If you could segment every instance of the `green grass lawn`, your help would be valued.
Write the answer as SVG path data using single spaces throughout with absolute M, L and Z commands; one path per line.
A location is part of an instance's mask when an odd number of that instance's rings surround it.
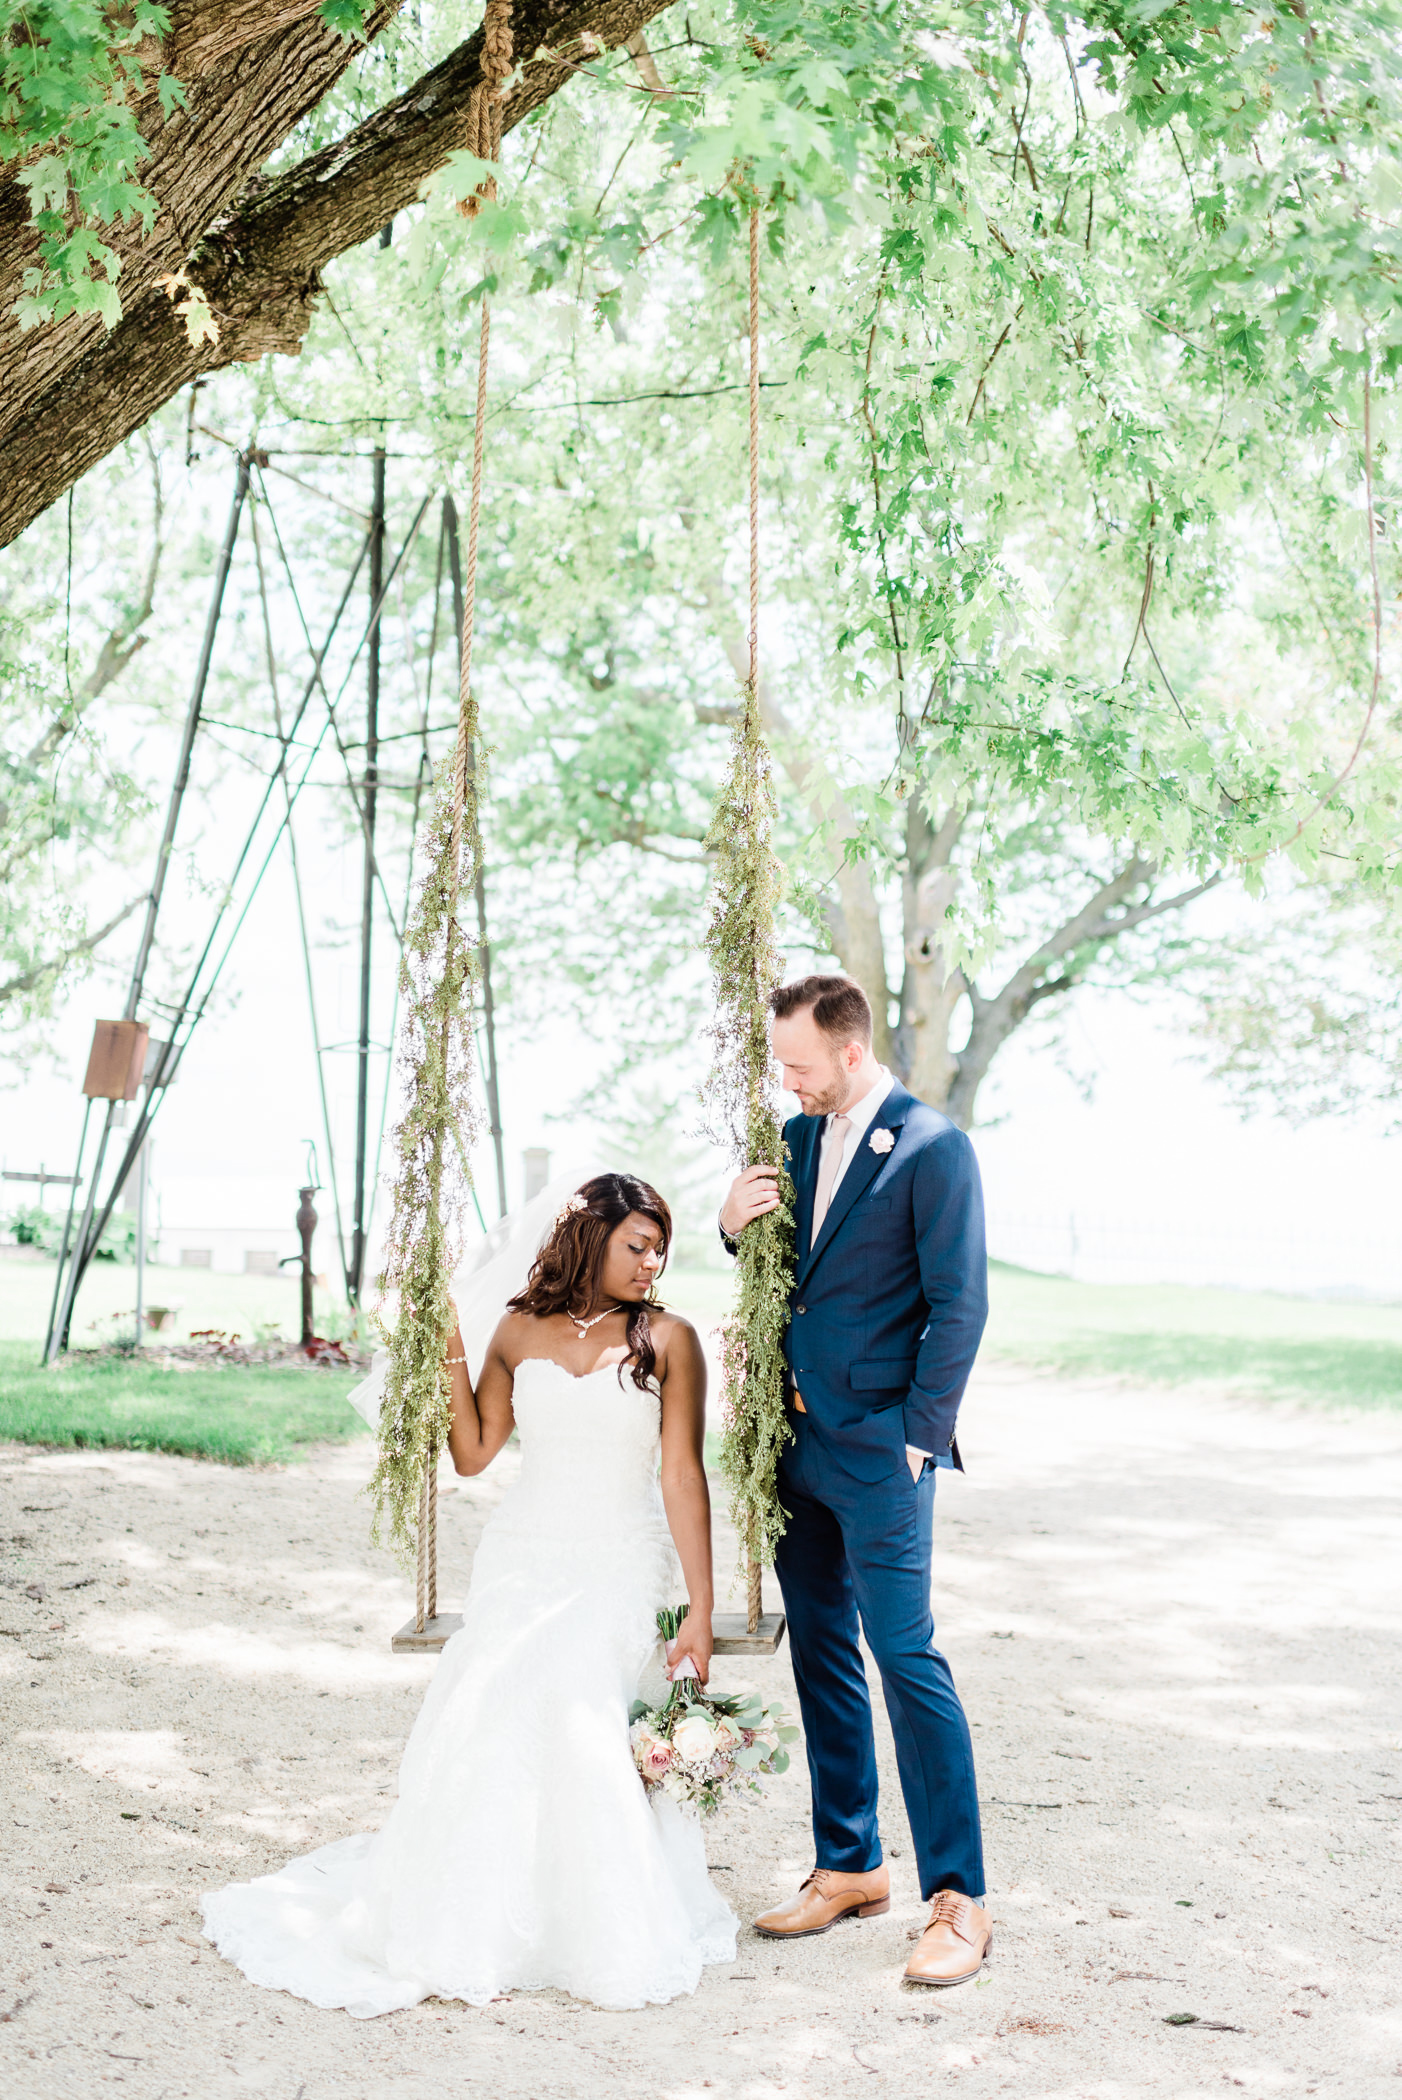
M 292 1340 L 300 1333 L 300 1285 L 290 1269 L 275 1277 L 235 1275 L 209 1270 L 152 1266 L 146 1271 L 145 1305 L 177 1308 L 172 1324 L 163 1332 L 162 1340 L 185 1340 L 195 1330 L 215 1328 L 253 1340 L 275 1328 Z M 72 1344 L 77 1350 L 131 1335 L 134 1327 L 135 1271 L 131 1265 L 94 1262 L 81 1287 L 71 1329 Z M 0 1340 L 36 1340 L 46 1333 L 54 1286 L 55 1264 L 11 1255 L 0 1257 Z M 320 1290 L 315 1295 L 315 1320 L 318 1333 L 345 1334 L 345 1307 L 335 1295 Z
M 983 1353 L 1071 1375 L 1112 1376 L 1134 1383 L 1176 1386 L 1199 1383 L 1325 1407 L 1402 1408 L 1402 1307 L 1301 1299 L 1205 1288 L 1088 1285 L 994 1264 L 990 1276 L 991 1316 Z M 344 1398 L 359 1374 L 347 1371 L 237 1365 L 171 1369 L 124 1357 L 71 1357 L 52 1370 L 40 1367 L 38 1341 L 0 1341 L 0 1438 L 50 1446 L 152 1449 L 234 1463 L 287 1462 L 316 1442 L 347 1440 L 367 1432 Z M 707 1326 L 726 1310 L 730 1278 L 683 1274 L 672 1281 L 671 1302 Z M 708 1464 L 718 1461 L 718 1437 L 707 1437 Z
M 1113 1376 L 1137 1383 L 1176 1385 L 1205 1382 L 1248 1393 L 1329 1407 L 1402 1408 L 1402 1307 L 1178 1286 L 1095 1286 L 993 1263 L 990 1274 L 990 1318 L 984 1353 L 1069 1374 Z
M 313 1442 L 340 1441 L 369 1433 L 344 1397 L 362 1374 L 350 1371 L 235 1365 L 175 1370 L 120 1357 L 70 1357 L 51 1368 L 40 1366 L 36 1343 L 0 1342 L 0 1438 L 66 1448 L 120 1448 L 163 1451 L 239 1464 L 288 1461 Z

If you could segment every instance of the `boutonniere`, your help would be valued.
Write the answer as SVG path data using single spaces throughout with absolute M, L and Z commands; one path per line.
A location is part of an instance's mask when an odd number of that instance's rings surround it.
M 890 1129 L 882 1127 L 872 1132 L 869 1140 L 870 1146 L 874 1153 L 881 1155 L 889 1153 L 895 1146 L 895 1135 Z

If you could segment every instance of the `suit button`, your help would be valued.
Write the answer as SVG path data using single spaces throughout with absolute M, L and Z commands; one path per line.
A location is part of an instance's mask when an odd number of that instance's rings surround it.
M 806 1307 L 800 1304 L 795 1309 L 796 1313 L 800 1315 L 804 1314 L 806 1311 Z

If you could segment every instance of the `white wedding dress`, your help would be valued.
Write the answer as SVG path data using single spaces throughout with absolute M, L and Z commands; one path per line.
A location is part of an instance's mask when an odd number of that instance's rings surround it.
M 677 1597 L 677 1569 L 657 1483 L 661 1402 L 610 1366 L 578 1378 L 550 1359 L 526 1359 L 515 1372 L 514 1405 L 523 1458 L 519 1478 L 484 1526 L 460 1630 L 446 1645 L 403 1755 L 397 1802 L 381 1832 L 337 1841 L 260 1880 L 215 1891 L 203 1901 L 207 1937 L 253 1981 L 364 2018 L 407 2007 L 431 1995 L 483 2004 L 508 1990 L 556 1987 L 603 2008 L 628 2010 L 694 1990 L 704 1964 L 734 1960 L 737 1920 L 709 1880 L 700 1826 L 666 1799 L 646 1797 L 628 1745 L 628 1707 L 651 1663 L 647 1697 L 662 1688 L 654 1612 Z

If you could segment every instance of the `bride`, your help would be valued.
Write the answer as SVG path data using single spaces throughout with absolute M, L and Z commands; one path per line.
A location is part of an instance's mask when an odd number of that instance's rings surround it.
M 586 1181 L 555 1219 L 523 1285 L 493 1330 L 474 1386 L 461 1321 L 448 1346 L 453 1401 L 449 1449 L 458 1474 L 479 1474 L 518 1430 L 522 1470 L 481 1533 L 460 1630 L 447 1642 L 401 1761 L 398 1799 L 382 1831 L 332 1843 L 255 1882 L 217 1890 L 203 1901 L 207 1937 L 254 1982 L 366 2018 L 437 1996 L 482 2004 L 508 1990 L 555 1987 L 609 2010 L 664 2002 L 696 1987 L 703 1964 L 734 1960 L 736 1919 L 709 1881 L 699 1826 L 660 1794 L 647 1798 L 630 1754 L 627 1712 L 645 1670 L 658 1671 L 655 1611 L 672 1598 L 678 1556 L 689 1602 L 666 1674 L 688 1659 L 703 1682 L 710 1672 L 712 1583 L 709 1498 L 703 1463 L 705 1363 L 695 1330 L 653 1298 L 673 1228 L 666 1202 L 643 1180 L 611 1172 Z

